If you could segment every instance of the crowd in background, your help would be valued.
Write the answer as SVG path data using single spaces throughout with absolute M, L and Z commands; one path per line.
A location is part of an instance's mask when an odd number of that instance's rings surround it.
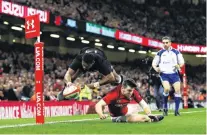
M 173 42 L 191 44 L 200 44 L 204 45 L 206 43 L 205 36 L 206 31 L 205 27 L 206 19 L 206 0 L 117 0 L 119 1 L 111 0 L 47 0 L 13 0 L 27 5 L 38 9 L 47 10 L 54 14 L 64 16 L 75 19 L 80 20 L 90 21 L 99 24 L 107 26 L 112 28 L 116 28 L 150 38 L 161 39 L 161 37 L 167 35 L 172 37 Z
M 20 45 L 22 44 L 9 45 L 5 43 L 0 43 L 0 100 L 23 100 L 25 101 L 34 100 L 34 60 L 33 62 L 34 57 L 33 52 L 34 48 L 32 46 Z M 67 54 L 63 55 L 58 54 L 54 52 L 45 51 L 45 63 L 44 68 L 45 72 L 44 79 L 44 94 L 46 100 L 56 100 L 57 94 L 62 90 L 64 86 L 63 77 L 67 70 L 68 66 L 72 61 L 75 56 Z M 153 82 L 150 81 L 149 74 L 149 70 L 151 66 L 151 60 L 153 59 L 148 57 L 144 59 L 137 59 L 133 61 L 128 61 L 121 63 L 112 63 L 118 73 L 131 78 L 135 79 L 139 90 L 142 96 L 145 97 L 150 96 L 153 100 L 154 96 Z M 193 66 L 187 65 L 186 70 L 187 70 L 188 90 L 189 97 L 193 100 L 204 100 L 206 93 L 206 65 Z M 103 86 L 98 90 L 93 90 L 85 88 L 83 91 L 87 97 L 82 97 L 78 100 L 95 100 L 106 93 L 115 86 L 109 84 L 104 86 Z M 101 78 L 102 76 L 96 72 L 92 73 L 89 72 L 75 80 L 75 83 L 81 84 L 94 82 Z
M 188 44 L 205 44 L 206 40 L 205 36 L 206 30 L 205 26 L 206 20 L 206 8 L 205 0 L 120 0 L 116 1 L 110 0 L 30 0 L 9 0 L 30 6 L 38 9 L 47 10 L 54 14 L 68 17 L 79 20 L 89 21 L 109 27 L 116 28 L 150 38 L 159 39 L 166 35 L 172 37 L 173 42 Z M 0 42 L 0 100 L 30 101 L 35 99 L 34 90 L 35 90 L 34 83 L 34 50 L 31 46 L 27 46 L 19 44 L 11 45 Z M 57 100 L 57 95 L 64 87 L 63 78 L 67 70 L 68 66 L 72 61 L 75 56 L 70 54 L 62 55 L 55 52 L 51 52 L 45 51 L 44 80 L 44 94 L 45 100 Z M 151 74 L 150 70 L 152 58 L 147 57 L 144 59 L 137 59 L 133 61 L 126 61 L 122 63 L 112 63 L 113 66 L 118 73 L 135 80 L 139 91 L 146 100 L 154 100 L 155 95 L 153 86 L 154 82 L 150 75 Z M 191 66 L 187 64 L 186 68 L 188 87 L 187 91 L 190 99 L 195 100 L 206 100 L 206 65 Z M 96 100 L 101 97 L 113 88 L 115 85 L 107 84 L 98 89 L 90 89 L 85 86 L 82 89 L 80 95 L 75 99 L 80 100 Z M 103 77 L 98 72 L 90 73 L 89 72 L 76 79 L 75 83 L 81 85 L 95 82 Z

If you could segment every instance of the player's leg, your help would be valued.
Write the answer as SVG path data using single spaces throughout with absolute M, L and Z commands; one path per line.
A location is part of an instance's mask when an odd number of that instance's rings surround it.
M 146 115 L 138 114 L 136 113 L 135 115 L 135 111 L 134 113 L 132 108 L 125 107 L 121 109 L 125 110 L 126 108 L 127 112 L 125 115 L 116 117 L 112 117 L 112 122 L 151 122 L 151 119 Z
M 168 99 L 170 88 L 170 83 L 167 81 L 162 81 L 163 86 L 164 90 L 163 95 L 163 113 L 166 117 L 168 114 Z
M 111 67 L 113 72 L 113 74 L 115 78 L 115 83 L 119 84 L 123 82 L 123 76 L 118 74 L 117 73 L 114 69 L 115 68 Z
M 124 116 L 112 117 L 112 122 L 120 122 L 118 123 L 123 122 L 128 122 L 132 123 L 139 122 L 151 122 L 151 120 L 147 115 L 135 114 L 132 114 Z
M 119 122 L 117 123 L 123 122 L 127 122 L 127 117 L 125 116 L 119 116 L 117 117 L 111 117 L 112 122 Z
M 161 115 L 153 115 L 149 116 L 141 114 L 133 114 L 129 115 L 126 115 L 126 121 L 130 123 L 139 122 L 158 122 L 164 119 L 165 118 Z
M 154 90 L 154 96 L 156 101 L 156 105 L 158 110 L 161 108 L 160 99 L 159 90 L 159 86 L 160 85 L 156 84 L 153 86 Z
M 163 109 L 163 95 L 164 89 L 162 85 L 160 83 L 159 89 L 158 96 L 159 94 L 158 98 L 159 97 L 160 111 Z
M 133 123 L 134 122 L 151 122 L 151 120 L 147 115 L 137 114 L 130 114 L 132 115 L 127 115 L 126 118 L 127 122 Z
M 167 107 L 168 102 L 168 98 L 170 89 L 170 85 L 168 75 L 166 74 L 161 74 L 160 76 L 164 90 L 163 95 L 163 113 L 166 117 L 168 114 L 168 105 Z
M 172 76 L 174 91 L 175 89 L 175 99 L 174 97 L 175 101 L 175 116 L 179 116 L 180 115 L 179 111 L 179 107 L 181 99 L 181 86 L 180 79 L 178 74 L 174 74 L 176 75 Z

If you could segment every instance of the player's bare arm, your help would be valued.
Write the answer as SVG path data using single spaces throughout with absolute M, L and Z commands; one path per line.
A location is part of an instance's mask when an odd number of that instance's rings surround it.
M 180 71 L 182 69 L 180 68 L 184 66 L 184 63 L 179 64 L 175 65 L 175 68 Z
M 183 67 L 185 63 L 183 56 L 179 51 L 179 54 L 177 54 L 177 63 L 178 63 L 175 68 L 179 70 L 182 68 L 180 67 Z
M 115 77 L 112 71 L 111 73 L 107 75 L 100 81 L 100 85 L 103 85 L 107 83 L 114 82 L 115 81 Z
M 109 116 L 108 115 L 103 113 L 103 107 L 107 105 L 105 101 L 102 99 L 95 105 L 95 110 L 98 115 L 99 115 L 100 119 L 105 119 Z
M 160 72 L 160 68 L 155 65 L 152 65 L 153 69 L 157 72 L 159 73 Z
M 143 109 L 146 115 L 150 115 L 151 114 L 151 110 L 148 104 L 142 99 L 139 103 L 139 104 Z
M 158 57 L 157 59 L 158 56 L 155 56 L 154 60 L 153 58 L 152 66 L 155 71 L 159 73 L 160 72 L 160 68 L 156 66 L 158 65 L 157 62 Z
M 94 88 L 99 88 L 99 87 L 108 83 L 113 82 L 115 81 L 115 77 L 112 71 L 111 73 L 103 77 L 102 80 L 101 80 L 98 82 L 97 82 L 90 84 L 87 85 L 88 87 L 93 89 Z
M 155 122 L 159 121 L 163 119 L 163 116 L 159 115 L 155 115 L 151 113 L 151 110 L 148 104 L 142 99 L 139 103 L 139 104 L 143 109 L 145 113 L 151 120 L 151 122 Z
M 160 59 L 160 57 L 158 53 L 160 52 L 158 52 L 156 56 L 154 58 L 152 62 L 152 66 L 155 71 L 159 73 L 160 72 L 160 68 L 158 66 Z
M 64 82 L 68 85 L 69 85 L 74 77 L 74 75 L 76 75 L 78 71 L 74 71 L 73 69 L 69 68 L 68 69 L 64 77 Z

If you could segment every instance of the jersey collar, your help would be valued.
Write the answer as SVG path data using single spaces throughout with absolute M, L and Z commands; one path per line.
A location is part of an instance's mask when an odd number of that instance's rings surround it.
M 167 50 L 163 47 L 164 50 L 168 51 L 171 51 L 173 49 L 171 45 L 168 50 Z

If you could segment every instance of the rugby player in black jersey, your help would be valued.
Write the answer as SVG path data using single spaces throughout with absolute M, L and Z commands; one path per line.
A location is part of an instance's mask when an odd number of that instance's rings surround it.
M 122 76 L 117 74 L 115 70 L 113 68 L 110 62 L 108 61 L 106 56 L 104 52 L 101 50 L 97 48 L 93 48 L 85 47 L 87 48 L 83 48 L 70 65 L 64 77 L 64 82 L 66 83 L 66 87 L 70 85 L 80 74 L 83 74 L 89 71 L 89 72 L 93 72 L 97 71 L 104 76 L 101 80 L 94 83 L 89 84 L 85 84 L 91 89 L 98 88 L 103 85 L 110 83 L 116 83 L 118 84 L 122 82 L 123 78 Z

